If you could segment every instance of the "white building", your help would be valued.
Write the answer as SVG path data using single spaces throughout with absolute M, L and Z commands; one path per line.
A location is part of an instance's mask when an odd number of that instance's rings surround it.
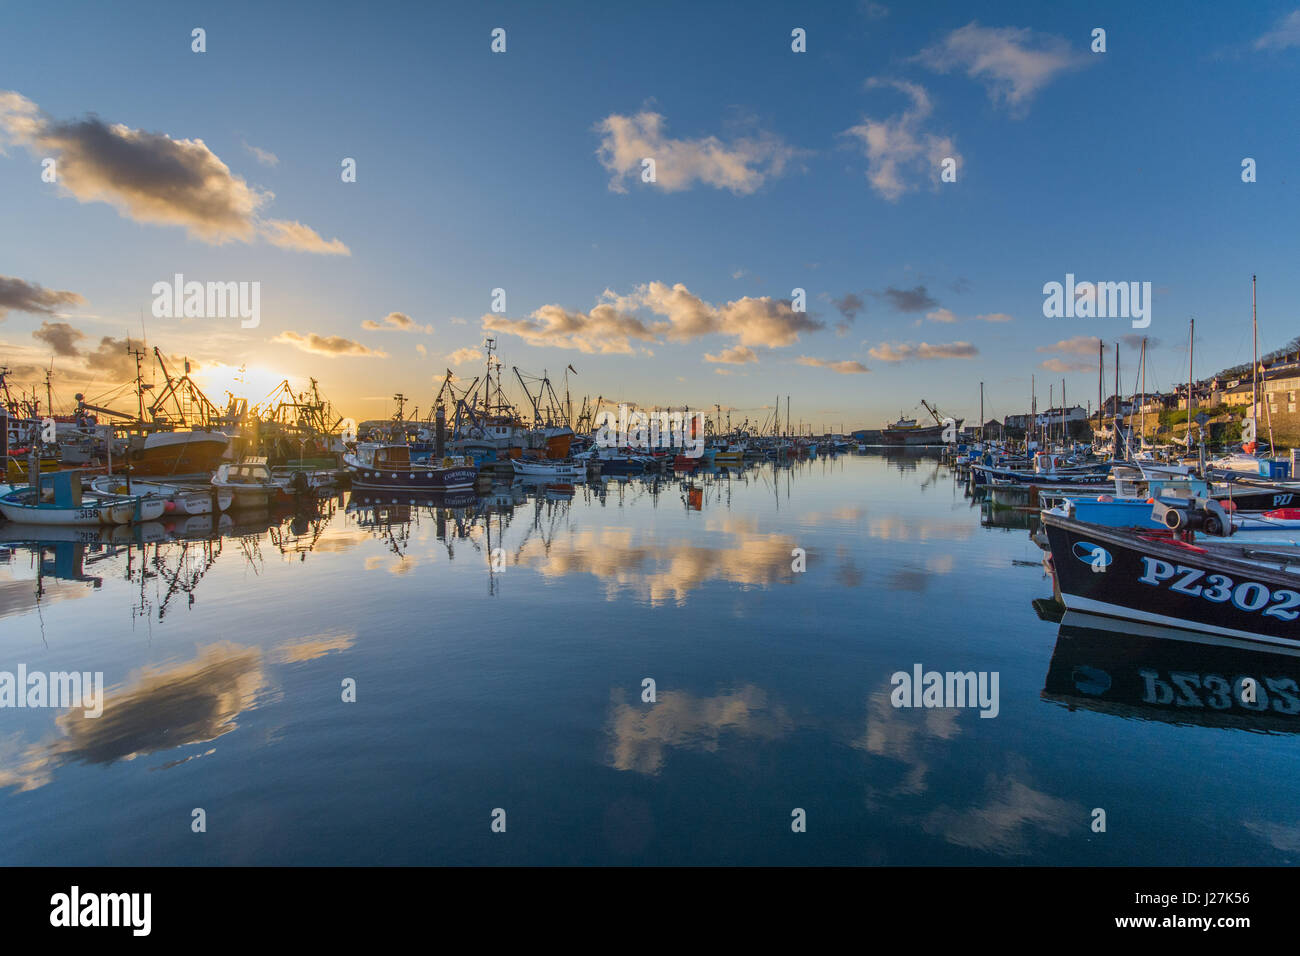
M 1059 425 L 1063 422 L 1070 423 L 1087 421 L 1088 416 L 1086 410 L 1078 405 L 1066 408 L 1052 408 L 1040 413 L 1035 420 L 1037 427 L 1049 427 L 1055 425 Z

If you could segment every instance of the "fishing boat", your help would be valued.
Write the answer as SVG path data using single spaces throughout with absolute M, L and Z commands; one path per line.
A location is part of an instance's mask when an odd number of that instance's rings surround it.
M 338 485 L 340 470 L 332 468 L 309 468 L 294 464 L 270 467 L 275 482 L 284 484 L 295 494 L 301 495 L 311 493 L 328 493 Z
M 38 485 L 12 490 L 0 497 L 0 512 L 10 521 L 23 524 L 84 526 L 113 525 L 156 520 L 164 513 L 165 505 L 162 499 L 143 496 L 102 495 L 83 491 L 80 474 L 72 471 L 62 471 L 38 476 Z
M 964 419 L 956 419 L 945 422 L 930 404 L 922 399 L 922 404 L 937 424 L 931 425 L 922 425 L 915 419 L 902 416 L 895 422 L 886 424 L 881 432 L 881 442 L 886 445 L 942 445 L 947 443 L 944 437 L 946 430 L 950 434 L 960 433 Z
M 509 461 L 515 475 L 531 479 L 540 479 L 556 482 L 570 482 L 586 480 L 587 466 L 585 461 L 517 458 Z
M 472 489 L 477 480 L 479 469 L 471 456 L 444 457 L 438 461 L 417 462 L 411 460 L 409 446 L 404 444 L 358 443 L 354 451 L 344 455 L 344 463 L 350 473 L 353 487 L 360 488 L 422 492 Z
M 728 441 L 721 447 L 716 447 L 713 452 L 713 464 L 719 467 L 738 467 L 742 465 L 748 448 L 747 441 L 741 439 Z
M 973 463 L 970 467 L 972 478 L 976 483 L 1055 485 L 1100 484 L 1110 480 L 1109 475 L 1112 466 L 1110 462 L 1098 462 L 1074 464 L 1067 456 L 1040 451 L 1034 458 L 1034 466 L 1031 471 Z
M 650 467 L 653 461 L 651 457 L 634 453 L 630 448 L 621 449 L 596 445 L 582 453 L 572 456 L 575 461 L 598 465 L 602 476 L 643 475 Z
M 128 483 L 120 474 L 95 477 L 90 483 L 93 490 L 102 494 L 119 495 L 137 494 L 158 497 L 164 500 L 165 513 L 181 515 L 199 515 L 223 512 L 230 507 L 233 499 L 233 492 L 227 488 L 219 488 L 210 484 L 206 487 L 149 481 L 132 480 Z
M 291 500 L 294 493 L 287 478 L 276 479 L 263 457 L 250 457 L 239 463 L 228 463 L 221 465 L 211 479 L 211 485 L 217 492 L 231 494 L 233 507 L 241 509 L 266 507 L 275 502 Z
M 1219 537 L 1206 534 L 1206 518 L 1212 515 L 1223 528 L 1223 510 L 1207 507 L 1174 510 L 1158 502 L 1152 507 L 1163 516 L 1164 530 L 1107 528 L 1050 511 L 1042 513 L 1056 586 L 1066 609 L 1131 621 L 1192 630 L 1277 646 L 1300 647 L 1300 521 L 1295 529 L 1284 528 L 1275 533 Z M 1169 510 L 1182 512 L 1174 518 Z

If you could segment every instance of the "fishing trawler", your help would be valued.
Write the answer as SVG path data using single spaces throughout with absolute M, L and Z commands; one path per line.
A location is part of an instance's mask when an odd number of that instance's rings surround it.
M 344 455 L 344 464 L 350 473 L 353 487 L 358 488 L 413 492 L 435 492 L 473 489 L 480 470 L 471 456 L 467 455 L 422 461 L 412 460 L 409 445 L 364 442 L 357 444 L 355 450 Z
M 127 352 L 134 357 L 136 366 L 135 389 L 137 397 L 137 412 L 131 413 L 89 403 L 81 393 L 75 394 L 77 419 L 89 418 L 92 413 L 114 421 L 115 426 L 130 433 L 125 456 L 133 474 L 142 477 L 167 477 L 181 475 L 208 475 L 225 459 L 230 440 L 229 436 L 205 425 L 217 416 L 217 410 L 190 377 L 188 359 L 184 375 L 174 379 L 157 346 L 152 351 L 167 384 L 146 408 L 144 395 L 151 387 L 144 382 L 142 371 L 143 350 L 128 347 Z
M 941 445 L 946 443 L 944 436 L 946 430 L 950 430 L 950 434 L 957 434 L 961 430 L 963 419 L 945 421 L 929 403 L 922 399 L 922 404 L 937 423 L 933 425 L 922 425 L 915 419 L 902 416 L 895 422 L 886 424 L 880 434 L 882 444 L 915 446 L 920 445 Z

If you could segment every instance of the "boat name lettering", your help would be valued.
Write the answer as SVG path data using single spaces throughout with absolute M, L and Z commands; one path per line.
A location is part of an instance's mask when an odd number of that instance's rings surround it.
M 1262 583 L 1248 581 L 1234 584 L 1233 579 L 1221 574 L 1207 574 L 1204 570 L 1179 565 L 1149 556 L 1142 556 L 1143 573 L 1138 582 L 1158 587 L 1168 583 L 1169 590 L 1189 596 L 1198 596 L 1210 602 L 1222 604 L 1230 601 L 1234 607 L 1247 612 L 1257 612 L 1286 621 L 1293 621 L 1300 616 L 1300 592 L 1289 589 L 1272 590 Z

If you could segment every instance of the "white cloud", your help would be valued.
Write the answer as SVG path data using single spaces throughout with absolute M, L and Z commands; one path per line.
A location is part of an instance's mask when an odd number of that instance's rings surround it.
M 1061 373 L 1066 373 L 1087 370 L 1095 367 L 1087 363 L 1081 362 L 1070 362 L 1056 358 L 1051 358 L 1040 363 L 1040 367 L 1046 370 Z
M 1027 28 L 987 28 L 973 21 L 965 26 L 953 31 L 937 44 L 922 51 L 917 58 L 923 64 L 940 73 L 963 69 L 969 77 L 984 82 L 993 101 L 1009 108 L 1013 113 L 1022 114 L 1035 94 L 1061 73 L 1082 67 L 1091 62 L 1087 54 L 1075 52 L 1063 37 L 1035 33 Z
M 290 345 L 302 351 L 331 358 L 342 356 L 387 358 L 386 353 L 366 347 L 360 343 L 341 336 L 321 336 L 315 333 L 310 333 L 305 336 L 291 330 L 287 330 L 272 339 L 273 343 Z
M 737 346 L 776 348 L 797 343 L 800 334 L 824 329 L 824 323 L 794 309 L 790 300 L 747 296 L 715 306 L 689 291 L 685 285 L 654 281 L 638 286 L 625 296 L 605 289 L 598 304 L 587 312 L 547 304 L 523 320 L 488 314 L 481 317 L 485 329 L 517 335 L 533 345 L 576 349 L 588 353 L 633 354 L 638 343 L 687 342 L 712 334 L 733 337 Z M 646 319 L 634 314 L 642 310 L 659 316 L 661 320 Z
M 1068 339 L 1064 339 L 1050 345 L 1041 346 L 1037 347 L 1037 352 L 1057 352 L 1080 355 L 1097 355 L 1100 339 L 1095 336 L 1080 335 Z
M 599 122 L 596 127 L 602 138 L 597 154 L 602 165 L 611 173 L 610 191 L 627 192 L 626 180 L 641 182 L 644 159 L 649 158 L 655 161 L 655 181 L 646 185 L 667 192 L 682 191 L 700 183 L 744 195 L 753 193 L 769 179 L 779 177 L 798 152 L 775 135 L 760 131 L 725 142 L 715 136 L 692 139 L 675 139 L 666 135 L 664 117 L 658 113 L 643 111 L 632 116 L 612 114 Z
M 934 110 L 928 95 L 921 86 L 904 81 L 873 78 L 867 82 L 869 87 L 891 86 L 907 95 L 911 100 L 911 107 L 900 114 L 881 120 L 864 117 L 861 123 L 846 130 L 843 135 L 855 136 L 862 143 L 868 163 L 867 177 L 873 188 L 888 200 L 895 201 L 915 186 L 908 182 L 910 175 L 928 172 L 931 180 L 938 184 L 941 164 L 946 157 L 954 159 L 959 170 L 964 163 L 951 137 L 922 132 L 921 126 Z
M 458 365 L 478 361 L 482 358 L 482 354 L 478 349 L 470 348 L 460 348 L 451 353 L 446 356 L 447 361 L 454 365 Z
M 1278 50 L 1300 46 L 1300 8 L 1280 19 L 1272 30 L 1259 37 L 1254 44 L 1256 50 Z
M 262 211 L 275 198 L 271 192 L 252 186 L 238 176 L 200 139 L 174 139 L 165 134 L 134 129 L 122 124 L 108 124 L 93 115 L 75 121 L 56 121 L 44 115 L 34 103 L 16 92 L 0 90 L 0 132 L 35 156 L 56 158 L 59 189 L 82 203 L 103 202 L 114 206 L 120 214 L 136 222 L 182 226 L 195 238 L 217 245 L 232 241 L 251 243 L 260 237 L 279 247 L 322 254 L 349 255 L 348 247 L 338 239 L 327 241 L 308 226 L 293 220 L 262 219 Z
M 797 359 L 798 364 L 813 367 L 824 368 L 839 374 L 860 374 L 870 372 L 869 368 L 859 361 L 853 360 L 827 360 L 806 356 L 802 356 Z
M 415 322 L 410 316 L 400 312 L 390 312 L 379 321 L 365 320 L 360 324 L 363 329 L 371 331 L 394 331 L 421 332 L 425 334 L 431 334 L 433 330 L 432 325 L 421 325 Z
M 931 344 L 923 342 L 919 345 L 894 343 L 883 343 L 870 349 L 869 354 L 877 360 L 894 363 L 912 360 L 932 360 L 952 358 L 970 359 L 978 354 L 978 349 L 971 342 L 959 341 L 945 344 Z
M 743 346 L 735 346 L 724 350 L 716 355 L 705 353 L 704 358 L 706 362 L 718 364 L 746 364 L 758 362 L 757 355 L 753 349 Z
M 249 144 L 244 141 L 243 146 L 249 152 L 263 165 L 271 167 L 279 166 L 279 157 L 274 153 Z

